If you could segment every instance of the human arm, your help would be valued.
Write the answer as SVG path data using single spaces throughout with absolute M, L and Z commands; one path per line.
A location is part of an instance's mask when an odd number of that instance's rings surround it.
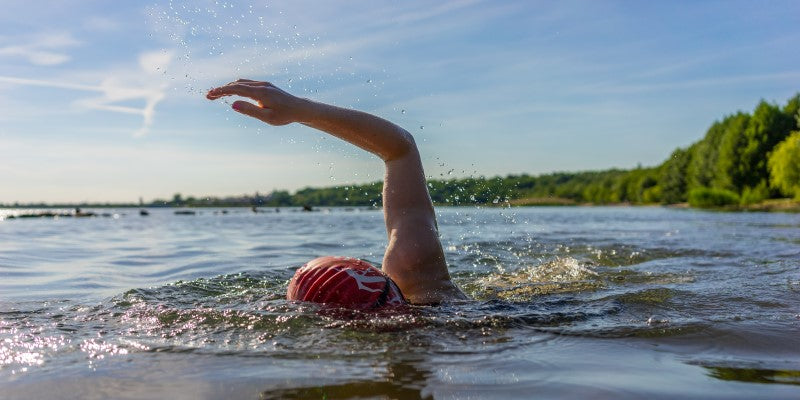
M 212 100 L 223 96 L 236 95 L 254 99 L 258 104 L 240 100 L 233 103 L 234 110 L 273 125 L 284 125 L 295 121 L 323 131 L 360 147 L 378 156 L 384 161 L 386 168 L 383 193 L 383 207 L 388 237 L 388 243 L 383 262 L 383 269 L 398 285 L 408 300 L 414 303 L 436 303 L 451 299 L 467 298 L 451 281 L 438 234 L 434 210 L 428 191 L 419 153 L 411 134 L 393 123 L 368 113 L 334 106 L 296 97 L 266 82 L 241 80 L 210 90 L 207 97 Z

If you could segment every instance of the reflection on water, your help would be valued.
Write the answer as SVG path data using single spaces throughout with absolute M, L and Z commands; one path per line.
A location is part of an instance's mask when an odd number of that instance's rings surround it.
M 168 210 L 154 210 L 150 217 L 97 218 L 0 221 L 0 379 L 10 398 L 52 397 L 66 387 L 78 394 L 115 393 L 109 397 L 194 397 L 201 388 L 211 397 L 316 398 L 380 397 L 401 398 L 482 397 L 528 397 L 534 392 L 552 398 L 680 397 L 757 398 L 797 398 L 800 372 L 800 261 L 800 215 L 733 214 L 642 208 L 535 208 L 527 209 L 440 209 L 440 227 L 453 278 L 476 300 L 434 307 L 412 307 L 400 313 L 361 313 L 285 301 L 286 284 L 297 266 L 321 254 L 345 254 L 379 263 L 385 243 L 380 212 L 281 213 L 257 214 L 234 210 L 226 214 L 207 212 L 190 217 L 176 217 Z M 150 382 L 148 387 L 112 392 L 133 382 Z M 731 386 L 730 380 L 759 385 Z
M 709 375 L 715 378 L 723 380 L 759 383 L 775 383 L 796 385 L 800 385 L 800 371 L 796 370 L 783 370 L 765 369 L 710 366 L 703 366 L 709 370 Z
M 401 354 L 387 362 L 385 366 L 380 367 L 386 370 L 375 379 L 366 379 L 347 382 L 295 388 L 281 388 L 266 390 L 260 394 L 260 398 L 265 399 L 333 399 L 356 398 L 422 399 L 433 399 L 432 393 L 426 389 L 425 385 L 434 373 L 424 367 L 424 360 L 405 357 Z

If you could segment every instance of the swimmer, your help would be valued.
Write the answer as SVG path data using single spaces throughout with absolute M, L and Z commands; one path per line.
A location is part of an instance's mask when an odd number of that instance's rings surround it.
M 364 261 L 343 257 L 320 257 L 299 268 L 290 282 L 287 295 L 288 299 L 341 305 L 354 308 L 375 308 L 406 303 L 417 304 L 436 304 L 468 298 L 451 280 L 440 241 L 434 210 L 428 191 L 419 152 L 411 134 L 402 128 L 386 120 L 364 112 L 342 108 L 294 96 L 268 82 L 241 79 L 211 90 L 207 94 L 208 99 L 213 100 L 227 96 L 238 96 L 255 101 L 236 100 L 231 107 L 236 111 L 275 126 L 299 123 L 322 131 L 346 141 L 380 157 L 385 162 L 385 174 L 383 190 L 383 208 L 388 240 L 381 271 Z

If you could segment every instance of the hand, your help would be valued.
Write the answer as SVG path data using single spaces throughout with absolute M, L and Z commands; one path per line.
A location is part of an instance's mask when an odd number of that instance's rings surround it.
M 301 99 L 286 92 L 268 82 L 240 79 L 226 85 L 212 89 L 207 94 L 207 99 L 214 100 L 224 96 L 237 95 L 255 100 L 257 105 L 247 101 L 237 100 L 232 104 L 232 108 L 236 111 L 263 121 L 271 125 L 279 126 L 299 121 L 300 111 L 299 107 L 302 103 Z

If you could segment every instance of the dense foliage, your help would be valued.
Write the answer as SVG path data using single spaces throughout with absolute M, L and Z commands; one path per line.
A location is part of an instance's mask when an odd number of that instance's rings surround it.
M 694 207 L 706 208 L 715 207 L 720 207 L 739 204 L 740 200 L 740 196 L 730 190 L 703 187 L 699 187 L 691 190 L 688 195 L 689 204 Z
M 774 150 L 769 157 L 768 164 L 770 172 L 770 181 L 771 187 L 776 189 L 786 196 L 793 196 L 800 200 L 800 130 L 793 133 L 785 140 L 776 146 Z
M 701 198 L 725 199 L 726 204 L 733 201 L 731 194 L 736 196 L 740 204 L 753 204 L 768 198 L 777 197 L 793 192 L 792 185 L 797 185 L 797 175 L 791 175 L 800 163 L 800 152 L 791 150 L 791 146 L 788 142 L 792 131 L 800 125 L 800 95 L 796 95 L 783 107 L 761 101 L 751 114 L 738 112 L 712 124 L 704 138 L 685 149 L 678 149 L 660 166 L 661 176 L 659 183 L 662 194 L 659 201 L 669 204 L 689 200 L 693 205 L 702 203 Z M 695 203 L 688 197 L 695 192 Z M 770 156 L 774 159 L 770 165 Z

